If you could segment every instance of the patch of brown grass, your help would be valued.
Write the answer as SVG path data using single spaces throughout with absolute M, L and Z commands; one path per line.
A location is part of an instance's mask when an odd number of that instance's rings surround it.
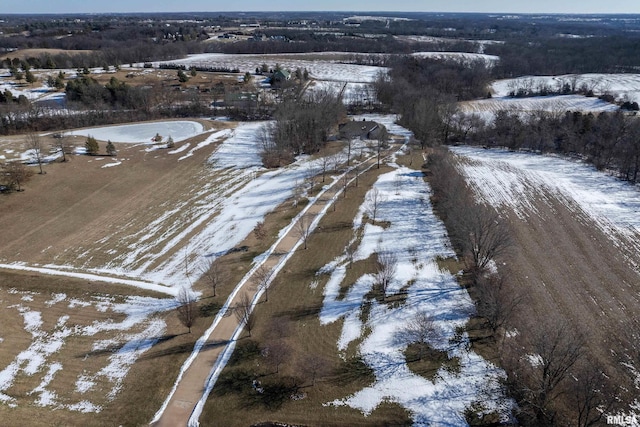
M 277 373 L 256 350 L 235 359 L 233 364 L 227 366 L 206 405 L 200 421 L 202 425 L 215 425 L 244 426 L 268 421 L 295 424 L 333 426 L 356 425 L 406 425 L 411 423 L 408 412 L 396 404 L 384 403 L 365 419 L 359 411 L 343 406 L 324 405 L 329 402 L 343 398 L 371 384 L 374 380 L 371 371 L 351 348 L 343 359 L 338 355 L 336 345 L 342 326 L 341 321 L 326 325 L 320 324 L 318 315 L 322 307 L 324 278 L 315 274 L 323 266 L 343 253 L 344 248 L 353 236 L 354 232 L 350 224 L 364 198 L 365 192 L 374 182 L 378 174 L 389 170 L 383 168 L 369 171 L 362 177 L 358 188 L 350 187 L 346 198 L 340 198 L 335 212 L 330 209 L 321 222 L 319 229 L 310 236 L 307 250 L 299 249 L 276 278 L 267 303 L 260 303 L 256 308 L 257 324 L 253 330 L 251 340 L 263 348 L 278 340 L 284 341 L 291 349 L 290 358 Z M 314 386 L 308 367 L 308 361 L 311 356 L 322 358 L 327 364 L 325 372 L 318 376 Z M 356 263 L 349 269 L 344 283 L 349 284 L 349 278 L 370 270 L 370 261 Z M 274 337 L 275 323 L 287 323 L 285 337 Z M 258 380 L 269 396 L 261 396 L 251 385 L 253 380 Z M 294 391 L 305 396 L 300 400 L 291 400 L 290 396 Z M 238 344 L 238 348 L 243 348 L 243 341 L 249 338 L 243 338 Z M 284 397 L 273 390 L 288 393 Z

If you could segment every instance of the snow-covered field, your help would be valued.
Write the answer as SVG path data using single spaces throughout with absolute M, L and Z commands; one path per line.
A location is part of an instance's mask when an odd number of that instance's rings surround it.
M 579 74 L 575 75 L 545 76 L 527 76 L 510 79 L 499 80 L 492 83 L 490 89 L 494 94 L 493 98 L 487 99 L 463 102 L 459 104 L 460 110 L 465 113 L 478 115 L 487 122 L 492 121 L 498 111 L 507 111 L 519 113 L 527 113 L 536 111 L 557 112 L 571 111 L 590 112 L 594 113 L 616 111 L 619 106 L 599 100 L 597 96 L 603 94 L 610 94 L 620 101 L 626 100 L 640 102 L 640 74 Z M 580 95 L 557 95 L 520 98 L 512 98 L 508 96 L 510 92 L 523 88 L 534 90 L 544 86 L 558 91 L 565 84 L 578 88 L 584 86 L 588 89 L 593 91 L 596 97 L 587 97 Z
M 475 61 L 483 61 L 487 66 L 492 66 L 501 59 L 497 56 L 479 53 L 455 52 L 416 52 L 412 54 L 417 57 L 443 60 L 441 59 L 451 59 L 460 60 L 466 63 L 469 63 Z
M 588 89 L 592 90 L 596 96 L 602 94 L 609 93 L 617 97 L 615 99 L 626 99 L 633 101 L 640 102 L 640 74 L 574 74 L 554 76 L 526 76 L 510 79 L 499 80 L 490 85 L 496 96 L 507 96 L 514 88 L 525 87 L 529 87 L 533 89 L 543 85 L 556 89 L 561 88 L 566 82 L 572 87 L 579 88 L 585 85 Z
M 106 295 L 80 298 L 70 297 L 63 293 L 46 294 L 42 293 L 0 289 L 0 304 L 5 316 L 13 316 L 22 318 L 24 331 L 30 335 L 26 348 L 16 344 L 15 338 L 10 338 L 7 330 L 0 330 L 0 347 L 4 359 L 11 360 L 9 364 L 0 368 L 0 402 L 12 407 L 27 405 L 32 405 L 83 412 L 101 412 L 103 404 L 113 400 L 120 390 L 124 380 L 131 367 L 141 355 L 155 344 L 165 331 L 166 324 L 156 313 L 175 308 L 175 300 L 137 297 L 114 297 Z M 14 387 L 22 388 L 28 383 L 39 384 L 18 399 Z M 74 377 L 75 389 L 69 390 L 67 385 Z M 100 360 L 101 364 L 95 364 L 99 354 L 108 355 Z M 95 319 L 88 324 L 86 319 Z M 85 355 L 79 358 L 78 351 Z M 9 348 L 9 342 L 15 344 Z
M 594 112 L 594 113 L 601 112 L 614 111 L 618 110 L 618 106 L 606 102 L 594 97 L 587 97 L 579 95 L 559 95 L 555 96 L 546 96 L 522 98 L 513 98 L 506 96 L 459 103 L 460 112 L 477 115 L 487 122 L 491 122 L 498 111 L 507 111 L 513 113 L 529 113 L 537 111 L 542 111 L 554 113 L 563 113 L 567 111 Z
M 640 233 L 640 188 L 598 171 L 592 166 L 581 162 L 553 156 L 509 152 L 505 150 L 486 150 L 478 147 L 451 147 L 452 152 L 472 161 L 463 165 L 460 169 L 480 199 L 498 208 L 506 206 L 522 217 L 537 214 L 531 201 L 545 197 L 545 193 L 551 193 L 580 216 L 588 217 L 619 246 L 623 247 L 632 242 L 638 250 L 637 238 Z M 626 242 L 619 241 L 620 236 L 624 237 Z
M 339 55 L 344 56 L 344 53 L 313 53 L 314 59 L 309 59 L 310 54 L 286 54 L 268 55 L 238 54 L 234 55 L 226 54 L 202 54 L 192 55 L 183 59 L 152 63 L 156 67 L 163 63 L 170 63 L 181 64 L 186 66 L 211 67 L 238 69 L 242 72 L 253 72 L 264 63 L 273 68 L 277 62 L 282 68 L 293 70 L 298 68 L 307 69 L 314 79 L 341 82 L 352 82 L 369 83 L 374 81 L 379 72 L 387 70 L 385 68 L 379 67 L 340 63 L 334 56 Z
M 171 136 L 175 142 L 179 142 L 189 138 L 203 133 L 204 129 L 201 123 L 191 121 L 167 121 L 163 122 L 143 123 L 81 129 L 67 133 L 73 136 L 92 136 L 101 141 L 111 140 L 112 142 L 127 143 L 150 143 L 156 134 L 160 134 L 165 140 Z
M 454 256 L 446 237 L 444 226 L 433 214 L 429 200 L 429 189 L 420 172 L 397 166 L 394 171 L 381 176 L 375 185 L 382 201 L 378 213 L 378 220 L 391 225 L 383 227 L 369 223 L 364 225 L 364 235 L 355 255 L 355 260 L 367 259 L 371 254 L 383 251 L 394 253 L 398 260 L 397 271 L 387 291 L 389 296 L 403 289 L 407 291 L 406 301 L 398 307 L 373 300 L 369 316 L 363 324 L 361 317 L 365 295 L 374 287 L 374 278 L 368 274 L 359 278 L 343 299 L 339 297 L 340 285 L 346 275 L 348 263 L 346 254 L 325 266 L 321 272 L 330 276 L 324 291 L 324 305 L 320 314 L 321 323 L 325 324 L 344 319 L 342 334 L 337 344 L 338 350 L 343 351 L 354 341 L 362 340 L 358 350 L 366 364 L 373 369 L 376 379 L 374 384 L 350 396 L 329 403 L 333 405 L 348 405 L 369 414 L 381 403 L 387 400 L 398 403 L 410 411 L 416 425 L 466 425 L 464 411 L 476 402 L 489 411 L 496 411 L 507 418 L 510 405 L 501 394 L 499 382 L 502 372 L 469 349 L 469 344 L 467 335 L 456 336 L 456 327 L 464 325 L 473 309 L 473 303 L 466 292 L 449 273 L 439 269 L 435 258 Z M 407 365 L 403 352 L 409 344 L 402 332 L 417 313 L 427 313 L 437 326 L 437 336 L 429 344 L 436 349 L 447 352 L 449 357 L 458 359 L 461 368 L 456 372 L 441 367 L 432 382 L 412 372 Z M 361 227 L 365 208 L 364 204 L 354 222 L 354 229 Z

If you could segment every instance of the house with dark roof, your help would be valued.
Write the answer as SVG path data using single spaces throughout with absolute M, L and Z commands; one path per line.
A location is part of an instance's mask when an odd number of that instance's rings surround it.
M 364 121 L 350 121 L 339 126 L 339 134 L 341 139 L 377 139 L 381 134 L 381 132 L 386 131 L 386 127 L 383 125 L 374 121 L 362 120 Z

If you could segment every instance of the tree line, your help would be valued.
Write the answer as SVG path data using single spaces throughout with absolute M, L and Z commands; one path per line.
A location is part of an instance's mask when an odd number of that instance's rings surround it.
M 467 61 L 451 59 L 440 60 L 410 56 L 402 56 L 390 64 L 391 68 L 388 74 L 381 74 L 375 83 L 377 99 L 390 110 L 399 115 L 398 123 L 411 130 L 420 142 L 422 147 L 444 143 L 449 139 L 452 128 L 451 121 L 456 108 L 456 102 L 485 96 L 488 84 L 491 79 L 490 70 L 485 61 Z
M 505 389 L 517 402 L 514 413 L 520 426 L 548 426 L 565 425 L 590 426 L 602 421 L 604 416 L 617 402 L 619 392 L 604 374 L 604 367 L 594 364 L 585 351 L 586 339 L 564 320 L 550 316 L 536 324 L 535 328 L 507 339 L 506 332 L 514 327 L 514 316 L 526 299 L 526 289 L 518 289 L 510 282 L 511 274 L 502 265 L 513 249 L 510 226 L 507 220 L 492 207 L 479 203 L 459 171 L 454 156 L 442 146 L 430 151 L 425 167 L 433 193 L 432 200 L 437 214 L 443 220 L 453 246 L 465 267 L 466 286 L 476 305 L 476 317 L 479 321 L 481 331 L 474 334 L 476 340 L 482 340 L 499 349 L 497 362 L 506 372 Z M 486 420 L 476 419 L 467 421 L 487 422 Z
M 277 167 L 291 162 L 295 156 L 302 154 L 311 154 L 320 150 L 331 134 L 333 129 L 346 115 L 346 111 L 339 94 L 332 91 L 315 91 L 309 94 L 298 91 L 296 87 L 288 88 L 294 91 L 292 96 L 285 96 L 277 106 L 273 114 L 273 122 L 264 126 L 261 133 L 261 156 L 265 167 Z
M 634 183 L 638 182 L 640 170 L 640 122 L 637 117 L 620 110 L 613 112 L 605 112 L 597 114 L 566 111 L 562 112 L 533 112 L 526 114 L 511 112 L 504 110 L 497 113 L 493 122 L 486 124 L 478 121 L 471 132 L 457 132 L 452 138 L 451 142 L 462 142 L 473 145 L 482 145 L 488 147 L 503 147 L 513 150 L 523 150 L 541 153 L 555 153 L 578 158 L 588 161 L 598 169 L 612 171 L 621 179 Z

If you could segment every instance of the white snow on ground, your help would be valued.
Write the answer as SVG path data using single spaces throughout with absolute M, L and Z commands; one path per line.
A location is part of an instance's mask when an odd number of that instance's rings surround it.
M 369 414 L 383 401 L 388 400 L 399 403 L 412 413 L 415 425 L 466 425 L 464 411 L 473 404 L 480 401 L 487 410 L 496 410 L 506 418 L 510 404 L 501 394 L 499 382 L 503 372 L 470 350 L 467 335 L 456 336 L 456 328 L 465 324 L 474 306 L 469 296 L 449 273 L 441 271 L 436 264 L 436 256 L 455 256 L 448 244 L 444 227 L 433 213 L 429 201 L 429 190 L 420 173 L 400 166 L 392 172 L 382 175 L 375 185 L 383 198 L 376 220 L 390 222 L 388 228 L 365 223 L 363 237 L 354 259 L 365 259 L 375 252 L 390 251 L 398 257 L 398 268 L 386 294 L 396 293 L 402 288 L 408 290 L 405 304 L 395 307 L 373 301 L 370 314 L 364 325 L 359 320 L 365 295 L 372 287 L 374 280 L 370 275 L 364 275 L 353 284 L 345 297 L 338 298 L 340 283 L 345 275 L 346 257 L 340 258 L 325 267 L 323 271 L 330 274 L 320 318 L 321 323 L 326 324 L 344 317 L 344 328 L 337 346 L 341 350 L 357 339 L 362 339 L 358 349 L 365 363 L 373 369 L 376 379 L 374 384 L 348 397 L 330 403 L 336 405 L 348 405 Z M 427 312 L 437 325 L 439 336 L 430 343 L 434 348 L 446 351 L 451 358 L 458 358 L 460 365 L 459 373 L 441 368 L 433 381 L 412 373 L 407 366 L 403 352 L 409 344 L 401 332 L 415 314 Z M 355 221 L 355 227 L 359 226 L 365 206 Z
M 343 103 L 346 105 L 360 104 L 365 105 L 369 103 L 373 104 L 377 104 L 377 97 L 372 83 L 353 82 L 327 81 L 315 80 L 307 87 L 306 94 L 329 92 L 337 94 L 343 91 Z
M 535 209 L 529 201 L 544 197 L 544 193 L 548 192 L 556 197 L 570 209 L 593 220 L 599 228 L 622 246 L 618 239 L 623 235 L 630 242 L 637 242 L 637 237 L 640 232 L 640 191 L 637 187 L 596 170 L 593 166 L 579 161 L 553 156 L 511 152 L 497 149 L 487 150 L 477 147 L 450 147 L 455 154 L 473 161 L 461 164 L 459 168 L 479 198 L 498 208 L 505 206 L 514 210 L 521 218 L 535 213 Z
M 189 157 L 193 156 L 194 152 L 198 150 L 214 143 L 218 142 L 224 138 L 226 138 L 233 133 L 230 129 L 223 129 L 225 130 L 218 131 L 214 133 L 208 137 L 203 141 L 197 144 L 194 148 L 190 149 L 188 153 L 180 157 L 178 160 L 179 161 L 183 160 Z
M 260 129 L 268 122 L 248 122 L 246 123 L 240 123 L 233 131 L 231 135 L 211 157 L 209 161 L 213 166 L 219 169 L 232 168 L 236 169 L 253 168 L 258 168 L 262 166 L 260 154 L 262 148 L 258 141 Z
M 204 129 L 200 123 L 192 121 L 166 121 L 164 122 L 143 123 L 82 129 L 69 132 L 69 135 L 83 136 L 87 137 L 92 136 L 98 140 L 125 143 L 152 143 L 152 138 L 158 133 L 166 140 L 170 135 L 176 143 L 205 132 Z
M 541 83 L 555 89 L 559 88 L 566 83 L 573 87 L 578 88 L 584 85 L 589 89 L 593 91 L 596 96 L 601 94 L 608 93 L 614 95 L 619 99 L 627 98 L 631 101 L 640 102 L 640 74 L 573 74 L 554 76 L 526 76 L 510 79 L 498 80 L 490 86 L 497 96 L 507 96 L 514 88 L 523 87 L 529 87 L 536 89 Z
M 119 350 L 109 357 L 107 365 L 95 373 L 85 371 L 78 376 L 76 387 L 81 392 L 87 392 L 99 378 L 104 378 L 110 386 L 106 395 L 109 400 L 113 399 L 121 387 L 124 378 L 135 361 L 159 339 L 165 329 L 164 320 L 154 317 L 154 314 L 175 308 L 176 304 L 174 299 L 159 299 L 143 297 L 128 297 L 118 304 L 110 297 L 96 297 L 83 303 L 83 307 L 93 307 L 96 311 L 113 313 L 116 318 L 120 313 L 125 317 L 120 321 L 109 320 L 96 321 L 86 326 L 73 324 L 70 314 L 61 316 L 54 325 L 44 324 L 41 313 L 21 304 L 3 307 L 6 310 L 16 310 L 23 318 L 25 330 L 31 334 L 32 339 L 27 348 L 19 352 L 12 362 L 0 371 L 0 401 L 14 407 L 18 400 L 6 393 L 12 386 L 18 375 L 36 376 L 43 375 L 40 384 L 26 395 L 37 396 L 33 402 L 37 405 L 57 408 L 63 406 L 71 410 L 90 411 L 99 411 L 101 408 L 86 401 L 75 404 L 63 405 L 58 401 L 56 391 L 49 388 L 57 372 L 64 368 L 65 362 L 57 359 L 56 355 L 72 337 L 94 336 L 99 333 L 114 332 L 116 338 L 112 342 L 116 345 L 123 344 Z M 68 302 L 69 307 L 77 305 L 75 301 L 67 299 L 65 294 L 56 294 L 45 304 L 51 306 Z M 145 328 L 137 333 L 124 333 L 134 328 Z
M 255 69 L 266 63 L 270 68 L 274 68 L 277 62 L 282 68 L 293 71 L 299 68 L 306 68 L 314 79 L 343 82 L 360 82 L 369 83 L 374 81 L 380 71 L 386 72 L 386 68 L 362 65 L 339 63 L 337 58 L 343 58 L 346 54 L 326 52 L 315 54 L 282 54 L 266 55 L 244 54 L 218 54 L 220 53 L 191 55 L 184 59 L 159 62 L 152 63 L 156 67 L 163 63 L 173 63 L 187 66 L 210 67 L 238 69 L 243 73 L 248 72 L 254 73 Z
M 180 285 L 197 279 L 200 273 L 198 269 L 203 257 L 212 258 L 222 255 L 240 243 L 268 213 L 292 196 L 295 187 L 304 181 L 310 170 L 320 171 L 320 160 L 311 160 L 307 157 L 301 157 L 294 164 L 275 170 L 266 170 L 260 166 L 259 153 L 261 146 L 259 135 L 261 123 L 248 123 L 238 126 L 229 138 L 225 140 L 211 157 L 209 161 L 219 175 L 217 179 L 204 184 L 200 191 L 203 198 L 196 203 L 175 204 L 162 216 L 155 220 L 137 234 L 135 244 L 131 246 L 128 253 L 114 256 L 108 265 L 90 270 L 95 274 L 107 273 L 123 277 L 132 277 L 144 282 L 159 283 L 178 289 Z M 155 234 L 174 212 L 190 211 L 187 225 L 174 234 L 159 236 Z M 182 248 L 174 255 L 156 266 L 158 257 L 175 248 Z M 185 269 L 185 258 L 195 255 L 199 258 L 194 261 L 187 277 Z M 392 122 L 395 116 L 388 116 L 387 122 Z M 192 231 L 197 228 L 199 232 L 191 237 Z M 383 116 L 370 116 L 383 120 Z
M 493 65 L 500 60 L 499 56 L 477 53 L 455 52 L 439 52 L 416 52 L 411 55 L 422 58 L 441 59 L 451 59 L 460 60 L 466 62 L 481 61 L 488 65 Z
M 177 290 L 160 285 L 139 280 L 126 279 L 101 275 L 73 271 L 72 267 L 54 265 L 43 267 L 34 267 L 25 265 L 21 263 L 14 263 L 12 264 L 0 264 L 0 268 L 37 272 L 41 274 L 72 277 L 84 279 L 91 281 L 105 282 L 110 283 L 123 284 L 149 290 L 167 294 L 174 296 L 177 294 Z
M 116 161 L 109 163 L 102 166 L 102 168 L 108 168 L 121 165 L 122 163 L 122 161 Z
M 511 113 L 529 113 L 537 111 L 544 111 L 554 113 L 569 111 L 592 112 L 596 113 L 598 112 L 615 111 L 619 109 L 618 105 L 611 104 L 594 97 L 587 97 L 580 95 L 557 95 L 555 96 L 546 96 L 522 98 L 514 98 L 506 96 L 472 101 L 462 102 L 458 104 L 460 111 L 464 113 L 478 115 L 487 122 L 493 121 L 496 113 L 505 110 Z

